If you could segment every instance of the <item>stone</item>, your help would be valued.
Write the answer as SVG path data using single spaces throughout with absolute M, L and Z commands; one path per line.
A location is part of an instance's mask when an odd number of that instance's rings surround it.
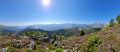
M 61 44 L 57 41 L 55 41 L 54 44 L 54 46 L 60 45 Z
M 8 52 L 6 51 L 10 48 L 8 47 L 4 48 L 3 47 L 0 51 L 1 52 Z
M 43 42 L 49 42 L 51 40 L 47 37 L 41 37 L 43 38 Z
M 20 48 L 22 41 L 21 40 L 17 40 L 16 43 L 17 44 L 13 46 L 16 48 Z
M 31 40 L 30 44 L 27 45 L 27 48 L 30 49 L 36 50 L 36 44 L 32 41 Z

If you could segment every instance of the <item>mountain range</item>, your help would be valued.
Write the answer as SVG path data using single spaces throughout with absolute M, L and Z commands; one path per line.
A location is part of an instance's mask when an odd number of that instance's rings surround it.
M 30 31 L 35 31 L 48 32 L 53 31 L 51 32 L 56 31 L 60 29 L 67 29 L 78 28 L 82 29 L 91 28 L 102 28 L 106 26 L 108 24 L 104 23 L 100 23 L 88 24 L 78 24 L 72 23 L 74 24 L 66 23 L 64 24 L 43 24 L 35 25 L 21 26 L 8 26 L 0 25 L 0 26 L 4 27 L 0 30 L 3 32 L 3 36 L 4 35 L 8 33 L 19 34 L 23 32 Z

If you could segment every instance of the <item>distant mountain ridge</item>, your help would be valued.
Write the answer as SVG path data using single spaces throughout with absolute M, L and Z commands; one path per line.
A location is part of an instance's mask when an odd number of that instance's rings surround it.
M 35 25 L 21 26 L 8 26 L 0 25 L 1 26 L 4 28 L 1 30 L 3 33 L 3 34 L 12 33 L 17 34 L 21 32 L 24 32 L 29 30 L 32 31 L 32 30 L 37 31 L 37 30 L 42 32 L 46 32 L 51 31 L 62 29 L 67 29 L 76 28 L 76 27 L 81 29 L 90 28 L 102 28 L 106 26 L 108 24 L 104 23 L 100 23 L 88 24 L 74 24 L 67 23 L 63 24 L 43 24 Z
M 106 26 L 108 24 L 106 23 L 100 23 L 88 24 L 78 24 L 72 23 L 74 24 L 67 23 L 63 24 L 48 24 L 44 25 L 46 24 L 42 25 L 43 24 L 35 25 L 30 25 L 37 28 L 38 29 L 48 30 L 52 30 L 65 29 L 75 28 L 76 27 L 81 29 L 88 28 L 102 28 Z

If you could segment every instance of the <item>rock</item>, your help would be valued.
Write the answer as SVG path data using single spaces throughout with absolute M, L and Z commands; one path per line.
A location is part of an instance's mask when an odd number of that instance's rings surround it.
M 17 40 L 16 43 L 17 44 L 13 46 L 16 48 L 20 48 L 22 41 L 21 40 Z
M 43 42 L 49 42 L 51 40 L 47 37 L 41 37 L 43 38 Z
M 38 36 L 30 35 L 30 37 L 29 35 L 30 39 L 37 40 L 40 38 Z
M 36 44 L 32 41 L 31 40 L 30 44 L 27 45 L 27 48 L 30 49 L 36 50 Z
M 3 47 L 0 51 L 1 52 L 8 52 L 6 51 L 10 48 L 8 47 L 4 48 Z
M 7 40 L 6 43 L 8 43 L 12 42 L 12 40 Z
M 29 39 L 31 37 L 27 36 L 20 36 L 20 38 L 28 38 Z
M 13 42 L 18 40 L 15 39 L 12 40 Z
M 61 44 L 57 41 L 55 41 L 54 44 L 54 46 L 60 45 Z
M 65 48 L 65 46 L 62 46 L 63 51 Z

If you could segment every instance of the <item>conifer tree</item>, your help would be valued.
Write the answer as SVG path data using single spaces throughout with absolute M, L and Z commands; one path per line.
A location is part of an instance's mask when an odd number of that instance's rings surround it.
M 52 36 L 55 42 L 57 39 L 57 34 L 54 32 Z
M 111 19 L 109 23 L 109 26 L 112 27 L 113 27 L 114 23 L 114 19 Z
M 85 31 L 84 33 L 83 29 L 80 33 L 81 36 L 85 35 Z
M 120 15 L 118 15 L 117 19 L 116 17 L 117 23 L 118 24 L 120 24 Z

